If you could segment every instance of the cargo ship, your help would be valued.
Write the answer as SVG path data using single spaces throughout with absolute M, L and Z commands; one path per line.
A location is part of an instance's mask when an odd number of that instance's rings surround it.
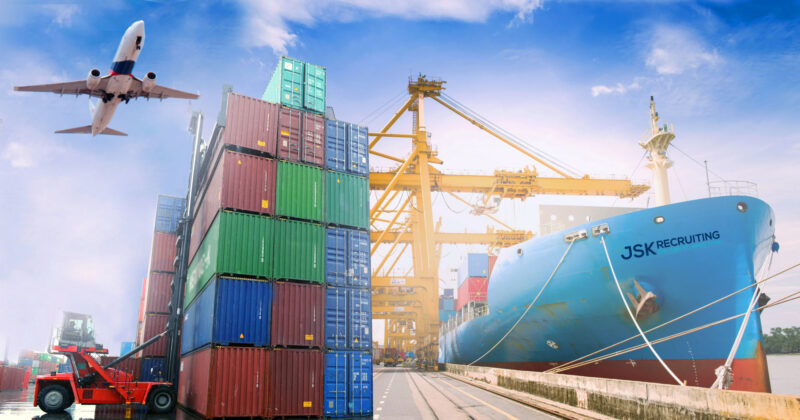
M 650 330 L 752 284 L 778 247 L 774 235 L 774 214 L 769 205 L 755 197 L 739 195 L 723 196 L 670 204 L 666 170 L 671 164 L 665 152 L 674 135 L 669 126 L 657 127 L 658 118 L 651 99 L 652 137 L 641 145 L 648 150 L 658 205 L 654 207 L 586 223 L 526 241 L 500 251 L 489 280 L 486 302 L 473 302 L 463 307 L 440 328 L 439 362 L 538 371 L 556 370 L 567 374 L 706 387 L 715 386 L 738 390 L 770 392 L 759 313 L 716 324 L 720 320 L 750 311 L 762 297 L 755 286 L 651 331 Z M 633 346 L 638 347 L 603 359 L 592 359 Z M 563 371 L 557 368 L 578 359 L 582 361 Z M 636 337 L 612 348 L 606 348 L 631 337 Z M 692 333 L 688 330 L 714 324 Z M 655 344 L 646 347 L 644 337 Z

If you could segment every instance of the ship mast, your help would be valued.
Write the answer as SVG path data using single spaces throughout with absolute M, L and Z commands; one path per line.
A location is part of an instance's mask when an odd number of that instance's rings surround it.
M 650 108 L 651 124 L 651 133 L 648 141 L 639 143 L 648 153 L 648 158 L 649 162 L 647 166 L 653 171 L 653 178 L 652 185 L 655 195 L 657 207 L 671 203 L 667 174 L 667 169 L 671 167 L 673 163 L 667 156 L 666 153 L 670 143 L 675 137 L 671 124 L 664 124 L 662 128 L 658 126 L 659 116 L 655 109 L 655 105 L 653 96 L 651 96 Z

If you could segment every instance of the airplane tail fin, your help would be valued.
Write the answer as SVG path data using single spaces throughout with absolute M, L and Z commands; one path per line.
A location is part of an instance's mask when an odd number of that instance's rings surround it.
M 92 134 L 92 128 L 90 124 L 86 126 L 78 127 L 62 130 L 57 131 L 54 133 L 85 133 Z M 124 136 L 127 136 L 127 134 L 107 127 L 101 132 L 99 134 Z

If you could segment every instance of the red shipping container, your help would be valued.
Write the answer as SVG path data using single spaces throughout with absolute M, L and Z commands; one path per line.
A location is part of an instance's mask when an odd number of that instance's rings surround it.
M 487 302 L 488 278 L 484 277 L 468 277 L 458 289 L 458 297 L 456 310 L 460 309 L 468 303 L 473 301 L 482 302 Z
M 192 230 L 189 259 L 191 260 L 199 247 L 206 233 L 220 209 L 231 209 L 263 214 L 274 215 L 274 210 L 276 179 L 276 162 L 272 159 L 226 150 L 218 164 L 204 193 L 195 214 Z
M 222 137 L 222 141 L 215 145 L 215 152 L 212 156 L 212 160 L 216 158 L 217 154 L 224 144 L 234 145 L 275 156 L 280 106 L 275 104 L 231 92 L 228 94 L 225 123 L 225 127 Z
M 281 107 L 280 111 L 278 137 L 277 152 L 277 157 L 283 159 L 295 162 L 302 162 L 301 125 L 305 112 L 287 107 Z
M 322 347 L 324 343 L 324 313 L 325 291 L 321 285 L 280 282 L 276 282 L 273 287 L 273 296 L 271 326 L 271 346 L 280 346 Z
M 152 245 L 151 252 L 150 266 L 149 271 L 174 272 L 174 260 L 176 256 L 176 242 L 177 236 L 174 234 L 169 234 L 161 232 L 155 232 Z
M 301 139 L 302 149 L 302 161 L 310 165 L 323 166 L 325 158 L 325 128 L 326 124 L 324 116 L 308 112 L 303 112 L 302 117 L 303 118 L 302 125 Z
M 21 390 L 25 389 L 28 385 L 26 379 L 27 371 L 24 367 L 0 366 L 0 391 Z
M 145 315 L 138 343 L 141 344 L 165 331 L 169 315 L 161 314 L 149 314 Z M 151 344 L 139 352 L 138 357 L 164 357 L 166 353 L 167 336 L 163 336 L 155 342 Z
M 21 350 L 19 356 L 19 358 L 23 358 L 32 359 L 32 360 L 37 359 L 38 361 L 38 357 L 34 351 L 30 350 Z
M 494 255 L 489 255 L 489 259 L 488 268 L 489 268 L 487 277 L 491 277 L 491 274 L 493 270 L 495 264 L 497 260 L 498 256 Z
M 179 404 L 197 412 L 208 418 L 223 417 L 261 417 L 266 413 L 268 363 L 272 352 L 265 348 L 239 347 L 219 347 L 204 349 L 185 356 L 181 359 L 177 400 Z
M 168 273 L 150 272 L 147 281 L 144 308 L 145 313 L 168 313 L 168 307 L 172 292 L 170 286 L 174 276 L 172 273 Z
M 138 337 L 138 327 L 143 321 L 145 311 L 144 307 L 146 292 L 147 282 L 147 278 L 144 278 L 142 284 L 142 288 L 140 300 L 138 320 L 137 329 L 137 339 Z
M 323 412 L 323 380 L 324 360 L 323 353 L 318 350 L 288 349 L 278 349 L 271 352 L 269 360 L 268 403 L 267 417 L 290 416 L 321 416 Z
M 112 367 L 112 369 L 130 374 L 133 380 L 140 380 L 140 374 L 142 359 L 131 357 Z M 104 366 L 118 359 L 118 356 L 100 356 L 99 365 Z

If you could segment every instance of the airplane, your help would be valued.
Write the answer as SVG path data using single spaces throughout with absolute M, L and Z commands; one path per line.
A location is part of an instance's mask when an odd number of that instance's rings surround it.
M 122 102 L 128 103 L 130 99 L 142 97 L 163 99 L 171 97 L 189 99 L 198 99 L 198 95 L 156 85 L 156 73 L 147 72 L 142 81 L 131 74 L 144 42 L 144 22 L 140 20 L 132 24 L 126 31 L 121 40 L 108 75 L 102 76 L 98 68 L 91 69 L 86 80 L 61 83 L 14 87 L 14 91 L 49 92 L 60 94 L 86 94 L 100 99 L 98 106 L 93 111 L 93 117 L 91 125 L 56 131 L 56 133 L 90 133 L 94 136 L 101 134 L 127 136 L 127 134 L 107 127 L 118 105 Z

